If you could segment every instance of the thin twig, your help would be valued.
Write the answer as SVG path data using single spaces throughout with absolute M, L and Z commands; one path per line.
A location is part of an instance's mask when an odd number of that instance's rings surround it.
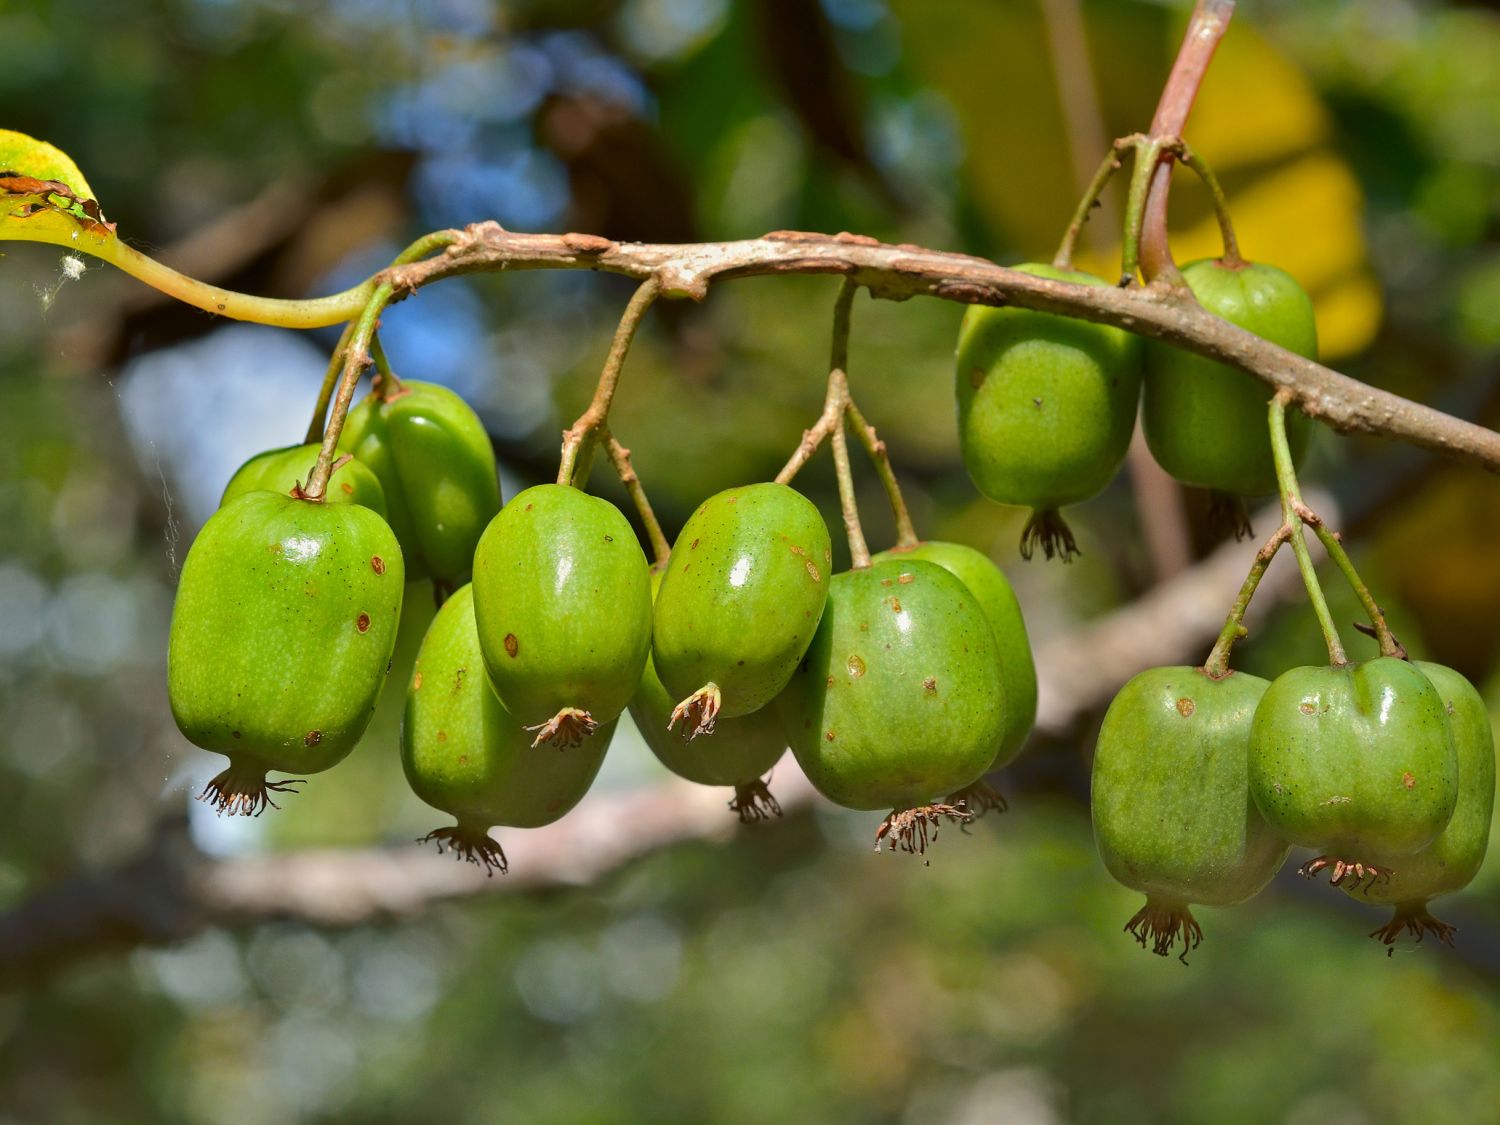
M 345 327 L 331 355 L 303 444 L 310 444 L 321 441 L 324 431 L 328 407 L 344 364 L 344 360 L 355 325 L 352 320 Z
M 1279 391 L 1273 398 L 1269 410 L 1269 429 L 1276 470 L 1283 522 L 1289 528 L 1290 540 L 1311 605 L 1325 640 L 1331 664 L 1337 666 L 1348 663 L 1347 656 L 1319 581 L 1306 544 L 1299 509 L 1305 511 L 1286 435 L 1285 412 L 1289 398 Z
M 654 563 L 666 563 L 671 549 L 632 463 L 630 450 L 622 445 L 606 428 L 602 433 L 610 459 L 622 484 L 635 505 L 652 548 Z
M 861 412 L 850 393 L 845 401 L 845 413 L 851 428 L 872 461 L 888 497 L 897 534 L 897 547 L 915 547 L 919 542 L 904 497 L 890 460 L 886 444 Z

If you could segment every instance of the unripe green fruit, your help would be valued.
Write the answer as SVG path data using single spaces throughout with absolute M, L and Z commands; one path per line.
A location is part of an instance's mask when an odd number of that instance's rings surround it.
M 479 417 L 457 394 L 437 384 L 407 380 L 388 398 L 377 390 L 350 410 L 338 444 L 368 466 L 382 482 L 391 525 L 408 557 L 408 579 L 431 577 L 441 587 L 452 589 L 468 580 L 479 535 L 502 506 L 493 447 Z
M 877 555 L 875 561 L 890 559 L 918 559 L 935 563 L 959 578 L 976 600 L 994 633 L 999 654 L 1000 676 L 1006 704 L 1004 730 L 990 770 L 1002 768 L 1016 757 L 1035 723 L 1037 703 L 1037 680 L 1034 662 L 1020 605 L 1005 574 L 986 554 L 964 545 L 940 541 L 925 541 L 912 548 L 893 548 Z
M 981 776 L 993 760 L 1006 720 L 1006 701 L 999 687 L 999 656 L 994 635 L 975 599 L 958 579 L 938 565 L 921 560 L 891 559 L 834 576 L 819 628 L 804 659 L 777 702 L 794 754 L 814 787 L 835 803 L 854 809 L 894 808 L 876 841 L 888 834 L 906 850 L 921 850 L 927 827 L 952 809 L 928 804 L 937 796 L 960 790 Z
M 179 729 L 195 745 L 228 755 L 231 765 L 204 794 L 222 811 L 257 813 L 284 783 L 265 783 L 266 770 L 312 774 L 333 766 L 354 747 L 370 719 L 392 655 L 403 592 L 403 558 L 392 531 L 376 513 L 360 505 L 316 503 L 259 490 L 239 497 L 217 510 L 195 539 L 184 563 L 173 612 L 168 655 L 168 694 Z
M 1145 437 L 1155 459 L 1171 476 L 1188 484 L 1242 496 L 1275 492 L 1277 486 L 1266 416 L 1273 390 L 1244 372 L 1164 343 L 1150 341 L 1146 349 L 1142 420 Z M 1312 301 L 1295 279 L 1276 267 L 1255 263 L 1234 266 L 1206 258 L 1185 266 L 1181 273 L 1201 305 L 1215 315 L 1306 358 L 1317 358 L 1317 334 Z M 1311 423 L 1295 410 L 1287 413 L 1287 436 L 1294 463 L 1299 462 L 1306 448 Z
M 1289 842 L 1325 853 L 1302 869 L 1310 875 L 1331 864 L 1336 885 L 1351 872 L 1363 880 L 1372 870 L 1384 874 L 1377 858 L 1410 856 L 1430 844 L 1450 821 L 1458 797 L 1458 761 L 1443 699 L 1424 674 L 1403 660 L 1384 656 L 1365 662 L 1332 667 L 1296 667 L 1277 678 L 1263 696 L 1253 722 L 1249 765 L 1250 791 L 1267 822 Z
M 734 718 L 762 709 L 784 688 L 811 640 L 823 610 L 831 574 L 831 545 L 826 525 L 814 504 L 785 484 L 763 483 L 725 490 L 703 502 L 686 523 L 670 555 L 654 608 L 652 656 L 658 675 L 679 706 L 676 715 L 703 734 L 712 730 L 716 716 Z
M 496 825 L 530 829 L 554 822 L 574 807 L 589 789 L 608 749 L 616 724 L 605 723 L 565 755 L 531 748 L 532 736 L 507 712 L 493 690 L 486 675 L 475 622 L 472 587 L 464 585 L 443 604 L 423 640 L 408 691 L 401 740 L 401 764 L 411 788 L 423 801 L 456 817 L 455 827 L 437 829 L 425 837 L 484 867 L 506 871 L 505 854 L 487 833 Z
M 656 757 L 673 773 L 697 784 L 735 787 L 736 795 L 729 807 L 745 822 L 763 819 L 769 815 L 780 815 L 780 809 L 762 779 L 781 757 L 788 743 L 777 711 L 770 706 L 744 716 L 725 718 L 721 714 L 712 730 L 689 741 L 690 729 L 668 730 L 678 700 L 666 689 L 655 671 L 654 652 L 648 658 L 637 690 L 628 707 L 638 730 Z M 653 594 L 660 586 L 661 570 L 652 574 Z
M 568 486 L 547 483 L 526 490 L 512 499 L 485 529 L 474 555 L 473 595 L 481 648 L 494 688 L 510 714 L 525 726 L 538 730 L 537 741 L 569 746 L 623 711 L 638 685 L 650 646 L 652 604 L 648 566 L 629 522 L 613 504 Z
M 1030 507 L 1037 512 L 1023 542 L 1023 553 L 1029 558 L 1032 539 L 1040 541 L 1048 557 L 1060 549 L 1066 558 L 1076 550 L 1056 509 L 1097 495 L 1121 467 L 1133 432 L 1139 394 L 1140 354 L 1137 339 L 1121 329 L 1021 308 L 994 308 L 975 305 L 966 310 L 957 346 L 956 373 L 960 442 L 964 462 L 978 490 L 996 501 Z M 1101 287 L 1107 283 L 1087 273 L 1028 263 L 1016 268 L 1035 276 Z
M 1493 730 L 1487 708 L 1479 693 L 1460 673 L 1441 665 L 1419 662 L 1415 665 L 1431 682 L 1443 701 L 1457 754 L 1459 780 L 1457 802 L 1451 819 L 1434 841 L 1416 854 L 1402 857 L 1375 856 L 1375 865 L 1390 872 L 1388 876 L 1345 887 L 1348 894 L 1362 900 L 1395 906 L 1392 921 L 1372 934 L 1389 946 L 1404 929 L 1420 940 L 1428 931 L 1451 945 L 1453 928 L 1433 917 L 1426 908 L 1429 899 L 1463 889 L 1475 877 L 1486 855 L 1495 796 L 1495 752 Z
M 265 451 L 247 460 L 230 479 L 221 498 L 220 507 L 248 492 L 265 490 L 290 495 L 307 483 L 320 451 L 318 443 Z M 384 518 L 388 514 L 383 487 L 373 471 L 352 456 L 336 467 L 329 479 L 324 500 L 328 503 L 355 503 L 371 509 Z
M 1113 699 L 1101 727 L 1093 764 L 1091 802 L 1096 844 L 1104 864 L 1116 880 L 1147 895 L 1147 904 L 1125 927 L 1144 947 L 1150 937 L 1154 952 L 1166 956 L 1180 935 L 1183 943 L 1182 957 L 1202 939 L 1188 904 L 1227 906 L 1244 901 L 1262 889 L 1282 866 L 1290 848 L 1263 819 L 1248 793 L 1247 764 L 1252 724 L 1257 706 L 1269 685 L 1265 680 L 1239 672 L 1215 680 L 1196 667 L 1150 668 L 1131 679 Z

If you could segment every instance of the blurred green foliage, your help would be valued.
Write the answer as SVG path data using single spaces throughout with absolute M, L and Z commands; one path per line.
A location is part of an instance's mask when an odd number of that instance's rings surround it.
M 523 1121 L 1482 1121 L 1500 1097 L 1500 868 L 1450 905 L 1461 949 L 1383 952 L 1362 937 L 1379 915 L 1286 875 L 1247 908 L 1202 912 L 1209 940 L 1186 967 L 1147 956 L 1119 929 L 1137 906 L 1094 858 L 1084 801 L 1095 715 L 1065 740 L 1037 739 L 1005 784 L 1013 812 L 940 839 L 930 867 L 868 852 L 870 817 L 818 812 L 646 857 L 596 885 L 443 907 L 411 921 L 330 934 L 275 923 L 81 963 L 0 997 L 0 1122 Z M 493 216 L 518 229 L 587 229 L 622 238 L 733 238 L 776 228 L 851 230 L 1014 260 L 1047 253 L 1077 189 L 1056 74 L 1080 61 L 1048 45 L 1043 5 L 952 0 L 528 0 L 524 3 L 234 0 L 16 0 L 0 9 L 1 124 L 53 141 L 79 162 L 123 237 L 154 251 L 209 229 L 229 285 L 290 295 L 333 288 L 375 268 L 420 230 Z M 401 696 L 393 689 L 356 754 L 261 822 L 215 824 L 189 801 L 213 762 L 181 741 L 164 706 L 165 633 L 177 565 L 232 466 L 255 448 L 300 437 L 323 361 L 309 346 L 149 304 L 135 284 L 96 268 L 70 282 L 52 249 L 7 246 L 0 274 L 0 911 L 79 869 L 103 869 L 144 845 L 158 819 L 194 807 L 194 841 L 212 851 L 406 842 L 436 822 L 404 789 L 394 745 Z M 1225 92 L 1206 90 L 1200 144 L 1254 220 L 1253 256 L 1308 261 L 1347 324 L 1341 366 L 1359 377 L 1495 425 L 1494 371 L 1500 339 L 1500 20 L 1473 5 L 1247 0 L 1225 50 Z M 820 406 L 833 281 L 765 278 L 722 286 L 701 308 L 663 307 L 633 351 L 613 422 L 671 530 L 712 490 L 773 474 Z M 880 304 L 859 300 L 850 372 L 863 406 L 889 443 L 922 531 L 988 549 L 1013 575 L 1036 640 L 1128 601 L 1151 581 L 1127 479 L 1075 514 L 1085 557 L 1072 567 L 1019 566 L 1014 545 L 1023 515 L 977 498 L 957 460 L 949 370 L 959 310 L 937 302 Z M 558 430 L 583 406 L 628 287 L 616 279 L 531 274 L 450 281 L 390 310 L 384 335 L 398 370 L 451 382 L 476 402 L 496 438 L 508 492 L 551 474 Z M 1412 650 L 1459 667 L 1496 696 L 1500 503 L 1493 477 L 1412 458 L 1390 444 L 1321 437 L 1308 477 L 1337 496 L 1361 563 Z M 1144 127 L 1180 27 L 1180 9 L 1132 0 L 1088 0 L 1091 72 L 1105 134 Z M 1301 606 L 1280 613 L 1243 649 L 1243 666 L 1264 675 L 1321 658 L 1316 628 Z M 628 786 L 661 776 L 639 741 L 621 736 L 600 785 Z M 414 585 L 391 684 L 402 685 L 432 601 Z M 1178 193 L 1184 247 L 1201 235 L 1204 201 L 1188 186 Z M 891 538 L 877 486 L 861 476 L 872 547 Z M 821 459 L 801 479 L 830 514 L 833 476 Z M 276 207 L 225 227 L 214 223 L 276 190 Z M 1339 621 L 1358 608 L 1331 582 Z

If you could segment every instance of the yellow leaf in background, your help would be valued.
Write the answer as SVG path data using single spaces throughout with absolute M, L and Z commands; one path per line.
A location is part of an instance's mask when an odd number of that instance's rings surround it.
M 1315 302 L 1322 357 L 1335 361 L 1369 345 L 1383 315 L 1380 289 L 1368 266 L 1361 190 L 1351 170 L 1330 146 L 1331 117 L 1308 78 L 1241 14 L 1220 47 L 1186 129 L 1186 138 L 1215 170 L 1224 185 L 1245 255 L 1285 268 L 1307 287 Z M 965 185 L 976 210 L 1019 258 L 1050 257 L 1082 186 L 1072 158 L 1055 70 L 1081 61 L 1055 54 L 1043 0 L 1003 4 L 967 0 L 892 0 L 902 20 L 912 71 L 947 97 L 961 121 L 966 148 Z M 1145 129 L 1185 24 L 1182 12 L 1172 19 L 1157 3 L 1083 3 L 1092 74 L 1100 105 L 1094 108 L 1102 132 L 1111 137 Z M 1173 253 L 1180 262 L 1219 253 L 1219 242 L 1206 191 L 1179 170 L 1172 199 Z M 1118 234 L 1093 225 L 1085 231 L 1079 266 L 1112 278 L 1119 270 Z

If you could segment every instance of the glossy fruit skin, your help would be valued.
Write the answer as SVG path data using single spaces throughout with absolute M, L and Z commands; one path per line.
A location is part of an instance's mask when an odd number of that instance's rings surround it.
M 424 638 L 408 691 L 401 737 L 401 761 L 409 785 L 423 801 L 454 816 L 460 825 L 482 831 L 494 825 L 528 828 L 552 823 L 573 808 L 590 788 L 608 749 L 616 724 L 608 722 L 564 755 L 532 747 L 532 737 L 505 709 L 488 681 L 478 640 L 471 587 L 467 585 L 454 592 L 442 606 Z
M 473 592 L 480 642 L 492 683 L 508 711 L 526 727 L 545 722 L 567 707 L 585 710 L 600 724 L 619 716 L 636 690 L 650 648 L 652 603 L 648 567 L 632 527 L 615 505 L 568 486 L 544 483 L 516 495 L 486 527 L 475 552 Z
M 403 566 L 400 548 L 386 522 L 360 505 L 315 503 L 261 490 L 233 499 L 213 515 L 195 539 L 183 566 L 172 617 L 168 655 L 169 696 L 178 727 L 193 744 L 274 770 L 310 774 L 333 766 L 351 750 L 370 720 L 393 650 L 403 594 Z
M 961 453 L 976 488 L 995 501 L 1046 510 L 1085 500 L 1099 493 L 1121 468 L 1132 434 L 1139 396 L 1140 350 L 1137 339 L 1121 329 L 1019 308 L 995 308 L 973 305 L 965 313 L 957 346 L 956 377 Z M 1015 268 L 1036 276 L 1088 285 L 1105 286 L 1105 281 L 1083 272 L 1027 263 Z
M 1239 671 L 1216 681 L 1196 667 L 1160 667 L 1146 670 L 1130 680 L 1112 700 L 1100 731 L 1093 765 L 1091 803 L 1096 844 L 1106 867 L 1117 881 L 1155 899 L 1226 907 L 1243 901 L 1260 891 L 1283 865 L 1291 848 L 1266 822 L 1249 796 L 1247 773 L 1251 728 L 1256 708 L 1269 683 Z
M 1157 462 L 1176 479 L 1188 484 L 1246 496 L 1276 492 L 1276 478 L 1267 425 L 1271 389 L 1242 371 L 1153 340 L 1146 345 L 1142 421 L 1146 441 Z M 1207 258 L 1183 267 L 1182 274 L 1200 303 L 1213 314 L 1304 357 L 1317 358 L 1317 335 L 1312 300 L 1293 277 L 1273 266 L 1252 262 L 1236 269 Z M 1294 463 L 1300 462 L 1309 438 L 1311 422 L 1297 411 L 1287 412 L 1288 441 Z
M 373 392 L 350 410 L 338 445 L 367 465 L 382 482 L 391 525 L 407 554 L 409 580 L 430 577 L 451 588 L 468 581 L 479 535 L 502 506 L 493 447 L 479 417 L 457 394 L 437 384 L 405 379 L 396 395 L 388 400 Z
M 1294 668 L 1274 680 L 1258 705 L 1252 728 L 1249 775 L 1251 792 L 1266 821 L 1289 842 L 1369 865 L 1372 856 L 1408 856 L 1431 844 L 1453 815 L 1459 788 L 1458 761 L 1443 699 L 1425 675 L 1406 661 L 1382 657 L 1343 666 Z
M 994 635 L 975 599 L 958 579 L 938 565 L 921 560 L 893 559 L 836 575 L 813 643 L 777 704 L 795 756 L 812 784 L 828 799 L 852 809 L 914 808 L 971 784 L 989 768 L 1006 722 L 1006 702 L 999 688 L 999 657 Z
M 233 499 L 248 492 L 262 490 L 291 495 L 293 490 L 308 481 L 320 450 L 318 443 L 268 450 L 251 457 L 235 473 L 227 484 L 220 502 L 221 507 Z M 355 503 L 371 509 L 384 518 L 387 514 L 384 490 L 378 477 L 357 458 L 351 458 L 335 469 L 329 480 L 325 498 L 328 503 Z
M 1346 886 L 1347 892 L 1362 901 L 1400 905 L 1417 903 L 1462 889 L 1470 883 L 1486 857 L 1495 795 L 1495 751 L 1493 730 L 1485 703 L 1477 691 L 1460 673 L 1441 665 L 1419 661 L 1414 665 L 1430 680 L 1444 702 L 1458 758 L 1459 782 L 1458 800 L 1449 823 L 1430 845 L 1413 855 L 1397 857 L 1376 856 L 1376 865 L 1391 869 L 1391 876 Z
M 991 770 L 998 769 L 1013 761 L 1035 723 L 1037 703 L 1037 684 L 1035 666 L 1019 602 L 1006 576 L 986 554 L 964 545 L 940 541 L 926 541 L 913 548 L 893 548 L 878 555 L 876 559 L 918 559 L 935 563 L 959 578 L 978 603 L 994 633 L 999 654 L 1000 674 L 1006 705 L 1006 723 Z
M 825 604 L 831 572 L 831 546 L 828 528 L 814 504 L 785 484 L 761 483 L 725 490 L 704 501 L 687 521 L 670 555 L 654 608 L 652 658 L 662 682 L 678 702 L 712 682 L 721 691 L 720 717 L 744 716 L 765 706 L 783 689 L 812 639 Z
M 680 728 L 669 732 L 667 727 L 678 698 L 668 691 L 655 672 L 654 649 L 646 662 L 637 691 L 628 706 L 636 727 L 656 757 L 673 773 L 695 783 L 713 786 L 736 786 L 757 781 L 774 766 L 787 748 L 787 740 L 775 708 L 766 708 L 741 717 L 719 718 L 713 731 L 688 741 Z M 659 571 L 652 575 L 653 595 L 660 586 L 661 575 Z

